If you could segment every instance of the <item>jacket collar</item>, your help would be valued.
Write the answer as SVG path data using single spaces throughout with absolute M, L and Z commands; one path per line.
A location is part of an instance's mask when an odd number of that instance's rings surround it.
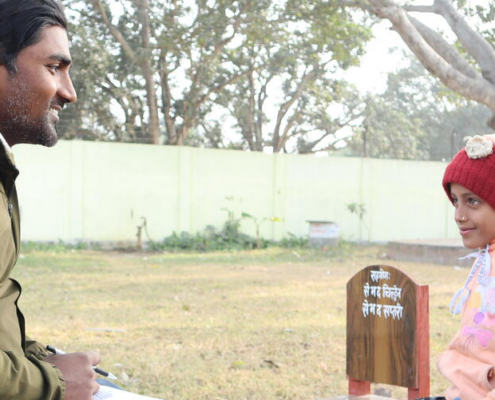
M 7 144 L 4 138 L 4 141 L 0 140 L 0 180 L 3 187 L 3 190 L 8 197 L 10 198 L 14 185 L 15 180 L 18 176 L 19 172 L 15 165 L 15 163 L 12 152 L 8 152 L 6 146 Z
M 13 153 L 11 148 L 3 136 L 0 131 L 0 167 L 4 169 L 13 170 L 17 170 Z

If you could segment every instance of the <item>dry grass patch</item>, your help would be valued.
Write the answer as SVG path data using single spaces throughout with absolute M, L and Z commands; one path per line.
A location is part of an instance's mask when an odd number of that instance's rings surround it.
M 392 264 L 410 274 L 417 282 L 430 284 L 432 368 L 432 393 L 441 393 L 447 385 L 435 370 L 435 359 L 448 343 L 458 325 L 449 314 L 447 307 L 452 293 L 459 288 L 468 271 L 442 266 L 396 262 L 378 258 L 380 248 L 364 248 L 331 256 L 323 252 L 274 249 L 253 252 L 202 254 L 175 254 L 153 255 L 81 251 L 63 252 L 27 252 L 19 262 L 14 274 L 25 286 L 21 304 L 28 322 L 28 334 L 45 343 L 71 351 L 94 349 L 103 353 L 102 367 L 121 377 L 120 383 L 130 390 L 171 400 L 228 400 L 316 399 L 346 393 L 345 364 L 345 289 L 348 279 L 361 268 L 375 264 Z M 405 390 L 399 389 L 392 393 L 405 398 Z

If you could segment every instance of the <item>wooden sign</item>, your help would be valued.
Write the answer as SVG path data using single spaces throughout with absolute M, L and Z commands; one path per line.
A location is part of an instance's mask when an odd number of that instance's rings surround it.
M 412 389 L 409 397 L 415 398 L 429 395 L 429 342 L 428 287 L 418 285 L 402 271 L 390 266 L 379 265 L 367 267 L 356 274 L 347 284 L 347 374 L 350 380 L 355 382 L 353 395 L 369 394 L 369 382 L 389 384 L 406 387 Z M 361 386 L 356 384 L 361 381 Z

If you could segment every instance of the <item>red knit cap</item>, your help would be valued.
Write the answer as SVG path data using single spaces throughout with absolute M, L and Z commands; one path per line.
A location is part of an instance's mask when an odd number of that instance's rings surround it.
M 490 154 L 485 156 L 481 155 L 474 156 L 469 148 L 471 139 L 465 148 L 458 152 L 446 169 L 443 179 L 443 186 L 445 191 L 451 202 L 453 201 L 450 191 L 450 183 L 457 183 L 472 191 L 475 194 L 487 202 L 495 209 L 495 153 Z M 495 139 L 490 136 L 484 136 L 485 142 L 487 138 L 491 142 L 492 150 Z M 473 139 L 481 138 L 477 136 Z

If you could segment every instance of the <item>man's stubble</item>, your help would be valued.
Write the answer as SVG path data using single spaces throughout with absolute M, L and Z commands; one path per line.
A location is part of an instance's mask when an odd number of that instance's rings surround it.
M 55 125 L 49 121 L 48 108 L 41 118 L 33 119 L 30 115 L 31 105 L 36 104 L 40 100 L 27 84 L 20 78 L 14 76 L 12 79 L 12 89 L 13 95 L 8 96 L 6 107 L 4 113 L 6 118 L 3 124 L 3 130 L 7 130 L 11 136 L 15 137 L 17 143 L 22 143 L 39 144 L 48 147 L 54 146 L 58 140 L 58 136 Z

